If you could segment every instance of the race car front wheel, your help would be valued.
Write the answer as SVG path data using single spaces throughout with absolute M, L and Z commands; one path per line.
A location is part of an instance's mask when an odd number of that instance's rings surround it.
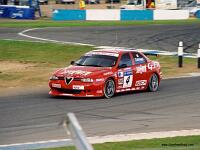
M 109 79 L 105 82 L 104 89 L 104 94 L 106 98 L 112 98 L 110 97 L 114 96 L 115 92 L 115 84 L 113 80 L 114 79 Z
M 156 92 L 158 89 L 159 85 L 159 81 L 158 77 L 154 72 L 149 80 L 149 91 L 154 92 Z

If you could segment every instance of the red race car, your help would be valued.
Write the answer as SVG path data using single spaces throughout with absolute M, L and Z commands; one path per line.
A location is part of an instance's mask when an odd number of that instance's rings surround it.
M 157 91 L 161 80 L 162 76 L 161 70 L 159 62 L 153 61 L 148 58 L 142 53 L 135 50 L 111 50 L 94 50 L 87 53 L 76 61 L 72 61 L 70 66 L 68 67 L 57 70 L 50 78 L 49 82 L 50 90 L 49 94 L 53 96 L 64 96 L 87 97 L 100 97 L 104 96 L 108 98 L 112 97 L 116 93 L 127 91 L 142 90 L 148 90 L 153 92 Z

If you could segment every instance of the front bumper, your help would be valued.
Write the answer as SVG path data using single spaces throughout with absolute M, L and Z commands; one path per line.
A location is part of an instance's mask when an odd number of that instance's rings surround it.
M 62 80 L 50 80 L 49 85 L 50 89 L 49 94 L 53 96 L 63 96 L 80 97 L 102 97 L 104 95 L 103 92 L 104 83 L 100 82 L 101 83 L 84 83 L 80 81 L 73 81 L 68 85 Z

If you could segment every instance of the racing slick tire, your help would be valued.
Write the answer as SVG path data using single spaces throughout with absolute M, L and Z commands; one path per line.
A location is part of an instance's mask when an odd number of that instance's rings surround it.
M 115 92 L 115 83 L 113 79 L 110 78 L 105 82 L 104 87 L 104 96 L 107 98 L 112 98 L 110 97 L 114 96 Z
M 157 74 L 153 73 L 149 80 L 148 90 L 151 92 L 156 92 L 158 90 L 159 84 L 159 79 Z

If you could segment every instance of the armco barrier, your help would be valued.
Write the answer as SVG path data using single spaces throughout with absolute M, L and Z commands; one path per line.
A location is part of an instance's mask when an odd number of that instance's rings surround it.
M 121 20 L 125 20 L 123 21 L 128 20 L 153 20 L 153 11 L 151 10 L 121 10 Z
M 154 20 L 175 20 L 188 19 L 189 17 L 189 10 L 154 10 Z
M 58 21 L 65 20 L 86 20 L 86 10 L 69 10 L 57 9 L 53 11 L 53 20 L 60 20 Z
M 95 10 L 86 10 L 86 20 L 120 20 L 120 10 L 118 9 L 119 10 L 115 9 L 111 10 L 105 9 L 99 9 Z

